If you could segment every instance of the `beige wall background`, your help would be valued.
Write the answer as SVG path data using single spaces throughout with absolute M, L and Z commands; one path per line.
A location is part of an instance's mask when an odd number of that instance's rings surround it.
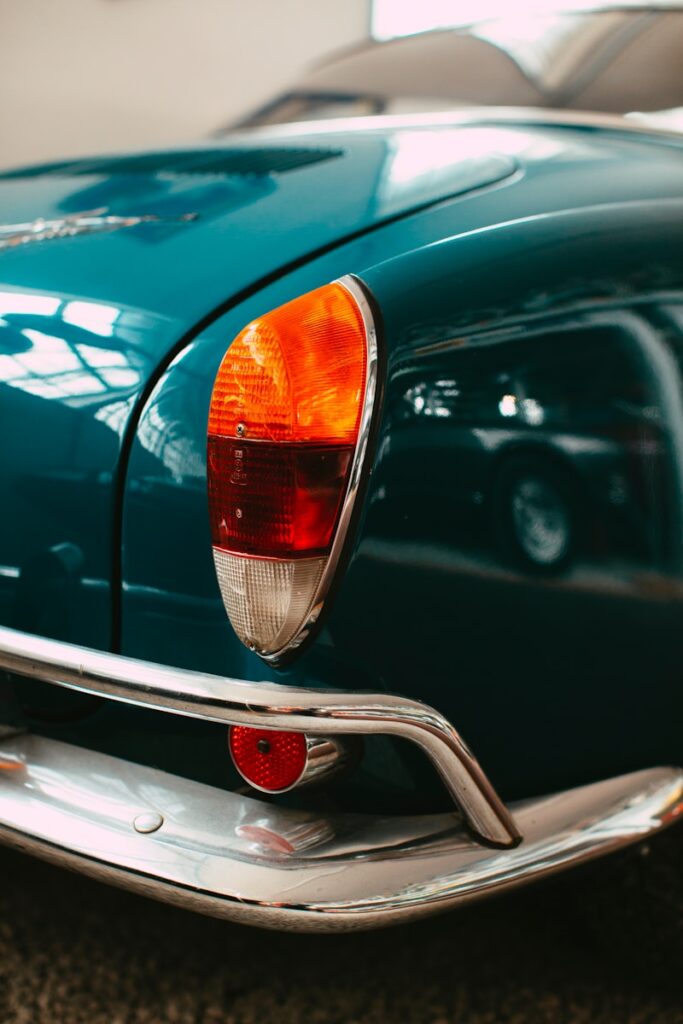
M 207 134 L 272 96 L 320 56 L 368 37 L 370 0 L 0 0 L 0 166 L 6 167 L 43 159 L 169 144 Z

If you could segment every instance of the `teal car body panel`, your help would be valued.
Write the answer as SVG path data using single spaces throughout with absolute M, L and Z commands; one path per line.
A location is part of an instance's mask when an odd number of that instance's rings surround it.
M 2 614 L 7 624 L 159 662 L 248 678 L 399 691 L 429 701 L 456 722 L 506 799 L 678 758 L 681 699 L 671 684 L 677 658 L 678 570 L 674 554 L 651 556 L 623 586 L 609 545 L 600 567 L 574 588 L 499 561 L 454 511 L 462 503 L 464 454 L 447 456 L 463 439 L 443 434 L 467 348 L 567 330 L 614 309 L 636 313 L 668 350 L 676 347 L 675 307 L 683 290 L 683 153 L 681 146 L 613 131 L 502 125 L 478 129 L 404 130 L 317 136 L 314 146 L 339 155 L 284 174 L 223 187 L 167 182 L 152 195 L 149 170 L 99 180 L 33 176 L 9 180 L 11 222 L 107 207 L 118 215 L 199 216 L 197 220 L 152 223 L 0 251 L 1 294 L 52 298 L 60 304 L 52 313 L 3 313 L 7 344 L 26 348 L 26 330 L 99 350 L 104 393 L 83 409 L 71 397 L 31 394 L 6 381 L 0 414 L 29 431 L 5 470 L 8 501 L 6 537 L 23 536 L 21 575 L 5 574 Z M 381 315 L 386 362 L 382 414 L 363 514 L 335 596 L 313 643 L 285 670 L 270 668 L 236 641 L 220 600 L 211 556 L 206 493 L 206 419 L 215 371 L 231 339 L 253 317 L 346 272 L 366 283 Z M 41 724 L 43 731 L 231 785 L 223 729 L 108 705 L 79 723 Z M 352 804 L 369 791 L 440 799 L 429 769 L 398 743 L 374 739 L 345 796 Z M 37 488 L 53 488 L 42 534 L 31 519 Z M 137 373 L 136 383 L 108 387 L 105 370 Z M 470 440 L 485 407 L 477 399 L 462 433 Z M 484 488 L 473 485 L 470 506 L 490 508 Z M 65 442 L 47 458 L 43 438 L 48 435 Z M 72 715 L 93 709 L 72 696 Z M 459 158 L 466 162 L 465 178 L 456 177 Z M 9 548 L 0 561 L 16 567 Z
M 478 144 L 454 174 L 445 160 L 440 170 L 411 174 L 394 185 L 390 172 L 398 154 L 409 159 L 412 147 L 383 137 L 352 139 L 329 146 L 249 145 L 77 162 L 6 172 L 0 176 L 0 380 L 3 435 L 15 437 L 3 464 L 2 485 L 13 498 L 5 504 L 7 527 L 0 542 L 0 565 L 5 566 L 0 599 L 3 620 L 25 629 L 106 648 L 113 642 L 109 592 L 122 486 L 120 458 L 126 432 L 158 371 L 217 310 L 249 294 L 321 251 L 445 196 L 505 178 L 516 170 L 513 158 Z M 63 567 L 50 558 L 44 572 L 36 562 L 51 546 L 75 542 L 80 575 L 94 584 L 69 598 L 72 624 L 64 622 L 65 605 L 55 609 L 38 577 L 61 575 Z M 16 571 L 23 571 L 22 594 L 17 598 Z M 451 132 L 450 150 L 455 152 L 456 136 Z M 54 237 L 40 240 L 46 228 Z

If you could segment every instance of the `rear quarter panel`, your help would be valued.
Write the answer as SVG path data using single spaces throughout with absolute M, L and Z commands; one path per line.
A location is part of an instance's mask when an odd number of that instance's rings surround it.
M 613 180 L 598 177 L 583 146 L 539 171 L 530 160 L 521 183 L 451 202 L 352 242 L 265 288 L 206 328 L 163 373 L 140 419 L 130 457 L 123 514 L 121 645 L 126 654 L 228 674 L 344 687 L 382 687 L 426 700 L 452 718 L 505 798 L 517 798 L 681 757 L 677 721 L 682 704 L 678 678 L 680 601 L 680 440 L 683 430 L 677 363 L 680 334 L 674 310 L 682 299 L 683 204 L 648 194 L 680 192 L 680 155 L 664 156 L 645 184 L 625 169 L 607 146 Z M 347 272 L 356 272 L 367 285 L 381 313 L 386 372 L 381 421 L 363 514 L 339 584 L 314 644 L 285 672 L 270 668 L 239 645 L 225 616 L 214 576 L 208 529 L 205 474 L 206 415 L 215 371 L 230 341 L 248 320 L 302 292 Z M 595 319 L 627 325 L 629 358 L 648 382 L 648 399 L 657 428 L 634 438 L 655 451 L 635 460 L 650 498 L 644 516 L 653 535 L 636 557 L 617 548 L 607 514 L 592 510 L 590 527 L 600 543 L 559 576 L 536 575 L 509 564 L 489 538 L 490 506 L 468 482 L 463 446 L 448 440 L 449 416 L 426 416 L 405 394 L 422 383 L 427 392 L 456 391 L 463 364 L 477 348 L 500 344 L 501 355 L 523 337 L 594 326 Z M 588 450 L 616 443 L 608 424 L 569 434 L 588 439 Z M 448 509 L 465 505 L 479 522 L 462 524 Z M 574 208 L 556 213 L 569 182 Z M 591 362 L 583 352 L 575 371 L 591 377 Z M 478 411 L 475 404 L 466 434 L 476 438 Z M 411 445 L 422 453 L 418 461 L 408 457 Z M 459 395 L 442 395 L 445 409 Z M 622 201 L 608 202 L 616 187 Z

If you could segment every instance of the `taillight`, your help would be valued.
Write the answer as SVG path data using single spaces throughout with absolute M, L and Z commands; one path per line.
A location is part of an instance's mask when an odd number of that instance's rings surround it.
M 346 534 L 366 448 L 375 390 L 376 338 L 368 305 L 360 285 L 349 277 L 306 294 L 251 322 L 234 340 L 221 363 L 212 393 L 208 431 L 208 486 L 214 560 L 223 601 L 235 631 L 247 646 L 272 659 L 302 642 L 319 615 Z

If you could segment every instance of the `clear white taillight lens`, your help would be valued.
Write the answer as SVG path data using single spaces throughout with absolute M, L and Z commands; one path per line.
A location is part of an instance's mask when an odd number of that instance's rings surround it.
M 323 558 L 288 560 L 279 560 L 239 556 L 214 547 L 214 559 L 221 593 L 232 624 L 238 636 L 247 646 L 265 652 L 279 651 L 289 645 L 306 619 L 319 586 L 327 559 Z

